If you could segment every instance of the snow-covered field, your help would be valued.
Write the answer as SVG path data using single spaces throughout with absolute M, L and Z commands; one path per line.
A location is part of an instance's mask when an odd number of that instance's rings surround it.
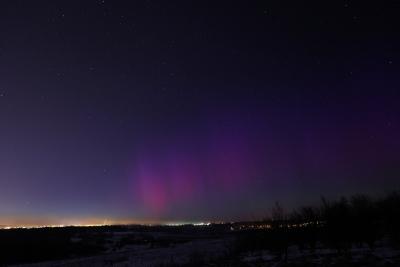
M 277 255 L 267 250 L 260 250 L 236 255 L 233 250 L 235 239 L 230 235 L 213 236 L 209 235 L 169 233 L 163 232 L 148 232 L 144 234 L 139 232 L 116 232 L 109 236 L 106 253 L 96 256 L 23 265 L 12 265 L 22 267 L 54 267 L 58 266 L 73 267 L 81 267 L 85 266 L 102 267 L 112 266 L 117 267 L 125 267 L 129 266 L 142 267 L 199 266 L 241 266 L 245 267 L 272 266 L 386 266 L 400 266 L 400 250 L 391 247 L 384 241 L 378 243 L 376 248 L 372 250 L 366 246 L 352 247 L 347 255 L 338 254 L 336 250 L 326 248 L 320 243 L 314 251 L 306 250 L 301 250 L 296 246 L 289 246 L 286 261 L 282 255 Z M 138 244 L 138 242 L 128 242 L 123 245 L 117 245 L 127 237 L 138 237 L 140 241 L 144 238 L 155 238 L 175 241 L 162 246 L 155 246 L 148 243 Z M 79 242 L 79 238 L 75 238 L 74 242 Z
M 215 257 L 222 252 L 223 244 L 223 240 L 202 240 L 200 241 L 194 241 L 166 248 L 147 248 L 139 247 L 119 252 L 114 252 L 104 255 L 89 257 L 85 258 L 61 261 L 24 265 L 18 265 L 21 266 L 37 267 L 58 266 L 122 266 L 159 266 L 163 264 L 169 264 L 173 263 L 179 265 L 190 261 L 190 257 L 192 257 L 198 253 L 199 257 Z
M 248 263 L 248 266 L 400 266 L 400 251 L 392 248 L 384 247 L 377 248 L 372 251 L 368 248 L 364 247 L 358 248 L 352 248 L 350 253 L 346 256 L 340 255 L 334 250 L 326 248 L 321 248 L 317 249 L 313 252 L 305 250 L 306 251 L 301 251 L 295 246 L 290 246 L 288 252 L 288 256 L 287 261 L 280 259 L 273 255 L 268 251 L 258 251 L 250 253 L 243 257 L 242 258 L 242 262 Z
M 161 247 L 153 247 L 148 244 L 132 245 L 127 245 L 115 250 L 116 245 L 127 233 L 114 233 L 111 242 L 107 245 L 109 250 L 105 254 L 89 257 L 40 263 L 19 265 L 12 266 L 35 267 L 66 266 L 76 267 L 74 266 L 94 266 L 92 267 L 113 266 L 117 267 L 128 266 L 149 267 L 167 265 L 181 265 L 200 258 L 206 260 L 212 260 L 221 257 L 226 254 L 228 240 L 215 238 L 205 238 L 195 239 L 185 235 L 174 235 L 163 233 L 155 232 L 150 235 L 159 238 L 184 238 L 185 241 Z M 131 235 L 136 233 L 128 233 Z

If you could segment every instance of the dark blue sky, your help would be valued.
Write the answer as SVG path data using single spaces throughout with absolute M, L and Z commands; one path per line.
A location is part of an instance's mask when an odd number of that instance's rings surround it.
M 0 2 L 0 224 L 69 223 L 134 220 L 176 221 L 249 219 L 262 217 L 278 199 L 287 209 L 319 201 L 320 195 L 335 197 L 359 192 L 377 194 L 398 188 L 400 169 L 400 104 L 398 12 L 400 8 L 396 1 L 381 1 L 371 4 L 360 1 L 305 1 L 179 1 L 10 1 Z

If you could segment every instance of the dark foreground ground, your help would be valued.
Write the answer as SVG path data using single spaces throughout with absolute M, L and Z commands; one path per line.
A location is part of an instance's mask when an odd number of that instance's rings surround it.
M 230 266 L 234 267 L 263 266 L 400 266 L 400 192 L 393 192 L 383 197 L 374 199 L 364 195 L 358 195 L 329 202 L 324 199 L 319 207 L 303 207 L 286 214 L 278 203 L 272 210 L 269 218 L 259 222 L 246 222 L 231 224 L 215 224 L 204 226 L 126 226 L 76 227 L 0 230 L 0 266 L 113 266 L 160 267 L 179 266 L 183 267 L 210 266 Z
M 270 229 L 249 229 L 257 224 L 233 225 L 226 225 L 161 227 L 127 226 L 99 227 L 75 227 L 36 229 L 0 230 L 0 266 L 148 266 L 162 267 L 175 266 L 324 266 L 400 266 L 400 250 L 391 241 L 389 237 L 383 237 L 375 242 L 372 248 L 367 243 L 351 244 L 336 244 L 325 242 L 296 242 L 295 238 L 288 242 L 288 231 L 277 232 Z M 310 231 L 298 228 L 294 232 Z

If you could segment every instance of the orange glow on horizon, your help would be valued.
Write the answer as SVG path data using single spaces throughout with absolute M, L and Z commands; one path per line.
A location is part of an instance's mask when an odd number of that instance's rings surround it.
M 147 221 L 143 220 L 123 219 L 116 219 L 94 218 L 70 218 L 70 219 L 51 217 L 0 217 L 0 229 L 21 228 L 28 228 L 51 227 L 76 226 L 96 226 L 117 225 L 140 224 L 159 224 L 162 222 Z

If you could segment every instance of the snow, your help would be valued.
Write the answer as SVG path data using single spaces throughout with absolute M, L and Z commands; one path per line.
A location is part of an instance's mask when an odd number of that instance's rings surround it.
M 213 266 L 221 266 L 215 263 L 218 259 L 232 260 L 232 258 L 244 264 L 243 266 L 280 266 L 284 265 L 284 260 L 278 255 L 266 250 L 260 250 L 233 256 L 229 249 L 232 245 L 233 239 L 228 236 L 212 237 L 214 236 L 201 236 L 200 239 L 198 234 L 185 234 L 162 232 L 117 232 L 110 235 L 107 246 L 107 251 L 105 254 L 89 257 L 32 264 L 20 265 L 17 267 L 79 267 L 83 266 L 104 267 L 108 266 L 121 267 L 133 266 L 138 267 L 159 267 L 163 265 L 173 266 L 185 264 L 189 263 L 193 260 L 200 259 L 207 262 L 214 262 Z M 368 246 L 353 246 L 348 255 L 340 255 L 336 250 L 325 247 L 323 244 L 318 243 L 315 250 L 301 250 L 296 246 L 292 246 L 288 247 L 288 253 L 287 264 L 292 263 L 297 266 L 307 263 L 312 266 L 341 266 L 344 262 L 346 265 L 369 266 L 400 266 L 400 250 L 391 247 L 387 241 L 384 240 L 377 243 L 377 247 L 372 251 Z M 164 246 L 152 246 L 148 243 L 140 244 L 127 244 L 116 249 L 116 245 L 123 237 L 138 238 L 144 237 L 148 237 L 179 241 L 180 242 L 172 242 Z M 74 242 L 79 242 L 79 238 L 74 238 Z

